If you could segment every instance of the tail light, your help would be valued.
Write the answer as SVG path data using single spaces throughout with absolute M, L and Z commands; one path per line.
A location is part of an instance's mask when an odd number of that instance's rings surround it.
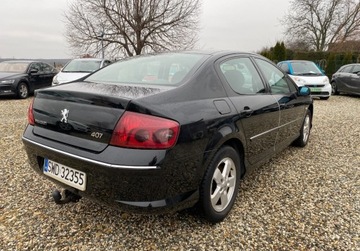
M 179 124 L 175 121 L 158 117 L 138 113 L 130 112 L 125 112 L 117 124 L 113 133 L 110 143 L 112 145 L 130 148 L 151 149 L 165 149 L 173 147 L 177 140 L 179 132 Z
M 33 111 L 33 106 L 34 100 L 33 98 L 30 104 L 29 103 L 28 112 L 28 122 L 30 125 L 34 125 L 35 123 Z

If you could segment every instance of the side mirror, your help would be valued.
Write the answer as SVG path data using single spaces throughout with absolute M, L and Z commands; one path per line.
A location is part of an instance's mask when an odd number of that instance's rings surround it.
M 300 88 L 299 86 L 299 96 L 306 96 L 310 95 L 311 92 L 309 87 L 305 86 L 301 86 Z
M 36 69 L 31 69 L 30 72 L 30 74 L 34 74 L 38 72 L 38 70 Z

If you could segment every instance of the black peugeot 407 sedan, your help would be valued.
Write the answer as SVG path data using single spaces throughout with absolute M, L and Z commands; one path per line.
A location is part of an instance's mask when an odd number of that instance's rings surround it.
M 200 207 L 206 219 L 212 222 L 218 222 L 224 219 L 232 208 L 238 192 L 240 178 L 251 169 L 262 164 L 275 154 L 293 143 L 302 147 L 307 144 L 312 124 L 313 104 L 308 87 L 297 87 L 291 79 L 268 60 L 256 54 L 229 52 L 173 52 L 135 57 L 115 63 L 77 82 L 57 86 L 37 91 L 28 112 L 28 124 L 23 136 L 23 142 L 31 165 L 33 169 L 66 189 L 64 193 L 54 195 L 55 201 L 60 202 L 70 198 L 85 196 L 103 203 L 134 212 L 159 212 L 174 211 L 195 206 Z

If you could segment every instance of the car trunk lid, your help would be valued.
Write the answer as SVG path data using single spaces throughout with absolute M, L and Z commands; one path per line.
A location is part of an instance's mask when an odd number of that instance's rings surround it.
M 66 144 L 96 152 L 99 152 L 105 149 L 109 142 L 116 124 L 130 102 L 135 99 L 158 93 L 166 89 L 132 86 L 83 82 L 60 85 L 52 88 L 44 89 L 37 91 L 33 106 L 35 125 L 33 133 L 40 136 Z

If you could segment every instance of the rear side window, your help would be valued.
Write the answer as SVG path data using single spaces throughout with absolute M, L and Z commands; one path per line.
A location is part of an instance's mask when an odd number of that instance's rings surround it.
M 245 57 L 241 58 L 237 58 L 224 61 L 220 65 L 220 69 L 224 77 L 230 86 L 236 93 L 243 94 L 252 94 L 261 93 L 265 92 L 265 89 L 261 79 L 258 73 L 250 59 Z
M 35 70 L 39 72 L 41 71 L 41 64 L 39 63 L 32 63 L 30 67 L 30 71 L 33 70 Z
M 354 74 L 358 74 L 360 71 L 360 65 L 354 65 L 354 66 L 352 70 L 353 75 Z
M 41 71 L 46 73 L 50 73 L 54 70 L 53 69 L 50 65 L 44 63 L 40 63 L 41 65 Z

